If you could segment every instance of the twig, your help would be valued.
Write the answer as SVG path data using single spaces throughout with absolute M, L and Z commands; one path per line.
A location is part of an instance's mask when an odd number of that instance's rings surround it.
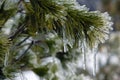
M 16 61 L 20 61 L 27 53 L 30 48 L 31 48 L 33 44 L 33 40 L 28 47 L 24 52 L 24 53 L 20 55 L 18 59 L 16 59 Z
M 28 35 L 27 37 L 17 44 L 14 46 L 18 46 L 25 42 L 29 37 Z
M 15 33 L 13 35 L 9 37 L 9 41 L 10 39 L 11 41 L 22 32 L 25 28 L 25 24 L 22 25 L 18 28 L 20 29 L 17 29 Z

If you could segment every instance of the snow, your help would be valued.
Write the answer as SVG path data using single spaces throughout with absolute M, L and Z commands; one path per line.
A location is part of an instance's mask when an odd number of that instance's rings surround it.
M 17 73 L 16 75 L 18 76 L 13 80 L 40 80 L 40 79 L 34 72 L 30 71 L 25 71 L 21 73 Z

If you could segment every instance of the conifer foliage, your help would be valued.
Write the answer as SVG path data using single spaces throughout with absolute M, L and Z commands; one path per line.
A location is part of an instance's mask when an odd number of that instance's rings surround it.
M 77 77 L 71 78 L 71 75 L 76 75 L 76 73 L 72 74 L 68 74 L 66 73 L 71 73 L 70 70 L 70 62 L 72 66 L 72 64 L 79 56 L 77 55 L 84 54 L 86 50 L 90 49 L 91 50 L 97 47 L 98 44 L 105 41 L 108 37 L 109 32 L 112 28 L 111 29 L 112 24 L 111 19 L 107 13 L 101 13 L 98 11 L 89 11 L 89 9 L 84 6 L 79 5 L 76 0 L 1 0 L 0 3 L 0 66 L 2 71 L 5 78 L 14 78 L 15 74 L 24 70 L 32 70 L 44 80 L 80 80 Z M 63 69 L 63 72 L 59 71 Z M 61 78 L 62 75 L 65 78 Z M 61 76 L 60 75 L 57 74 L 61 74 Z

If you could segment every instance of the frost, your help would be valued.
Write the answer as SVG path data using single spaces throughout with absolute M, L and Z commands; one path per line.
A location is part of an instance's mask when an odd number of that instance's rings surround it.
M 89 11 L 89 8 L 85 7 L 87 6 L 85 5 L 80 6 L 79 3 L 75 3 L 75 6 L 73 8 L 77 9 L 81 11 L 83 10 L 88 11 Z

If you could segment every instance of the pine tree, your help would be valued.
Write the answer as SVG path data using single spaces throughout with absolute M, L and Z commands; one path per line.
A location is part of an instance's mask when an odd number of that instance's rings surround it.
M 0 3 L 0 31 L 1 29 L 0 36 L 0 71 L 1 69 L 0 77 L 3 78 L 8 78 L 13 79 L 15 76 L 15 74 L 25 70 L 30 70 L 34 71 L 37 75 L 41 77 L 41 80 L 80 80 L 81 78 L 77 73 L 77 69 L 75 66 L 75 62 L 83 53 L 85 58 L 85 56 L 87 51 L 90 50 L 96 49 L 98 44 L 105 41 L 108 38 L 109 32 L 112 28 L 111 29 L 112 24 L 111 19 L 107 13 L 101 13 L 98 11 L 89 11 L 89 9 L 84 6 L 80 6 L 77 2 L 76 0 L 1 0 Z

